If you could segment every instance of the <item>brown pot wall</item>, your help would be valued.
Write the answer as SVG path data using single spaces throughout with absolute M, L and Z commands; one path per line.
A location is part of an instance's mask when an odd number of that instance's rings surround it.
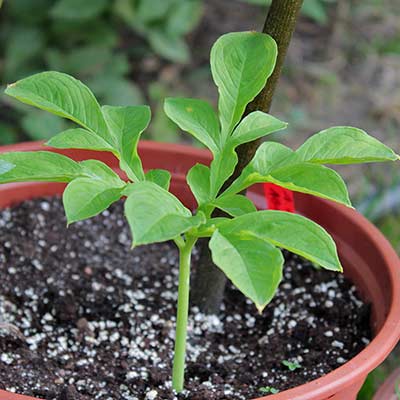
M 355 211 L 331 202 L 306 195 L 295 193 L 296 210 L 325 227 L 333 236 L 337 244 L 345 275 L 355 283 L 363 297 L 372 304 L 371 324 L 375 337 L 363 351 L 339 368 L 320 378 L 295 388 L 276 394 L 254 400 L 354 400 L 368 373 L 380 364 L 388 355 L 400 338 L 400 260 L 388 242 L 378 230 L 362 216 Z M 197 162 L 210 163 L 210 154 L 206 151 L 181 145 L 147 142 L 142 142 L 139 147 L 145 169 L 162 168 L 170 170 L 173 176 L 171 190 L 189 207 L 195 207 L 195 202 L 184 180 L 185 175 L 189 168 Z M 0 209 L 30 198 L 61 193 L 64 185 L 51 183 L 20 183 L 14 184 L 0 185 Z M 58 151 L 77 160 L 96 158 L 108 163 L 113 168 L 118 168 L 117 160 L 111 154 L 76 150 Z M 40 143 L 24 143 L 16 145 L 0 147 L 0 152 L 15 151 L 44 150 Z M 259 208 L 265 208 L 265 202 L 261 186 L 254 186 L 248 194 Z M 17 395 L 0 390 L 0 400 L 34 400 L 30 397 Z

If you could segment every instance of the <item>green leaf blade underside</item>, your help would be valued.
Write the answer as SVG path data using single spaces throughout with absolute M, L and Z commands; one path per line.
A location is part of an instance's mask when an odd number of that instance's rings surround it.
M 36 74 L 24 79 L 18 81 L 8 86 L 5 93 L 17 99 L 22 102 L 71 120 L 98 135 L 111 144 L 111 139 L 99 105 L 95 97 L 88 87 L 76 79 L 66 74 L 53 71 L 49 71 Z
M 145 179 L 156 184 L 165 190 L 169 190 L 170 183 L 171 179 L 171 174 L 169 171 L 160 169 L 152 169 L 154 170 L 149 170 L 145 175 Z
M 202 164 L 195 164 L 189 171 L 187 175 L 187 182 L 199 206 L 209 202 L 210 198 L 210 168 Z
M 215 43 L 211 51 L 211 69 L 214 81 L 218 87 L 219 93 L 219 112 L 223 137 L 227 138 L 230 133 L 239 121 L 248 103 L 253 100 L 258 93 L 262 90 L 268 78 L 272 73 L 275 65 L 277 54 L 277 47 L 275 41 L 269 36 L 265 34 L 254 32 L 237 32 L 226 34 L 220 37 Z
M 43 151 L 36 152 L 13 152 L 0 154 L 0 165 L 13 165 L 14 167 L 10 168 L 0 175 L 0 183 L 22 182 L 35 181 L 64 182 L 69 182 L 83 173 L 81 167 L 78 163 L 67 157 L 56 153 Z
M 116 187 L 110 182 L 102 180 L 96 180 L 92 178 L 78 178 L 69 183 L 63 194 L 63 203 L 67 218 L 68 225 L 75 222 L 93 217 L 105 210 L 113 203 L 121 198 L 124 187 Z
M 121 158 L 121 168 L 127 172 L 129 178 L 134 181 L 141 181 L 145 179 L 141 161 L 137 151 L 137 148 L 141 133 L 146 129 L 150 122 L 151 116 L 151 112 L 149 106 L 125 106 L 121 107 L 115 106 L 103 106 L 102 109 L 107 124 L 115 139 Z
M 125 203 L 125 214 L 130 226 L 133 238 L 133 246 L 151 243 L 161 242 L 173 239 L 179 235 L 199 225 L 204 222 L 204 214 L 192 216 L 191 212 L 173 195 L 152 182 L 138 182 L 130 186 L 126 193 L 128 197 Z
M 104 151 L 115 152 L 115 149 L 107 142 L 103 139 L 92 132 L 82 128 L 78 128 L 74 129 L 69 129 L 60 133 L 56 135 L 46 142 L 47 146 L 60 149 L 82 149 L 100 151 Z
M 237 217 L 249 213 L 256 212 L 257 210 L 255 206 L 251 200 L 244 196 L 239 194 L 235 194 L 233 195 L 221 196 L 211 204 L 222 210 L 233 217 Z
M 304 161 L 322 164 L 351 164 L 371 162 L 394 161 L 400 158 L 394 151 L 361 129 L 343 126 L 339 126 L 326 129 L 310 137 L 295 153 Z
M 182 98 L 166 98 L 164 105 L 164 110 L 168 117 L 184 131 L 189 133 L 206 146 L 215 154 L 221 149 L 221 143 L 219 122 L 216 114 L 212 107 L 207 102 L 198 99 Z
M 254 237 L 244 237 L 239 233 L 229 232 L 221 232 L 217 230 L 212 236 L 209 245 L 211 250 L 213 262 L 221 269 L 232 282 L 243 294 L 254 302 L 258 310 L 261 312 L 273 297 L 282 278 L 282 269 L 284 260 L 281 251 L 272 245 L 265 241 Z
M 302 216 L 295 214 L 281 211 L 267 210 L 244 215 L 225 222 L 219 225 L 219 231 L 223 234 L 228 234 L 235 233 L 265 240 L 273 245 L 286 249 L 307 259 L 317 264 L 326 269 L 336 271 L 342 271 L 342 267 L 337 253 L 336 246 L 332 238 L 326 231 L 326 230 L 314 222 Z
M 275 132 L 285 129 L 287 127 L 287 123 L 283 122 L 276 118 L 266 113 L 259 111 L 254 111 L 245 117 L 239 124 L 233 132 L 229 140 L 233 145 L 235 147 L 241 144 L 253 141 Z

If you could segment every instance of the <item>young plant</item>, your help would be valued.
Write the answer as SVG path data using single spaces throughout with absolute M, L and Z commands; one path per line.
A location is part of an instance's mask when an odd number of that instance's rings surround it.
M 288 360 L 283 360 L 282 363 L 282 365 L 286 366 L 291 372 L 295 371 L 297 369 L 301 368 L 301 365 L 297 362 L 296 361 L 292 362 Z
M 235 149 L 240 145 L 285 128 L 287 124 L 261 111 L 252 112 L 241 120 L 247 104 L 261 91 L 274 68 L 278 48 L 270 36 L 254 32 L 241 32 L 222 35 L 211 50 L 211 71 L 219 92 L 218 115 L 204 100 L 172 98 L 165 100 L 165 111 L 174 122 L 208 147 L 214 156 L 211 166 L 196 164 L 187 174 L 187 181 L 198 203 L 196 213 L 188 209 L 169 191 L 170 173 L 164 170 L 144 170 L 137 151 L 139 137 L 150 121 L 150 110 L 147 106 L 101 107 L 89 89 L 71 76 L 55 72 L 44 72 L 9 85 L 5 93 L 24 102 L 73 121 L 81 127 L 61 132 L 46 144 L 57 149 L 75 148 L 112 152 L 120 161 L 120 168 L 126 172 L 128 180 L 124 181 L 108 166 L 98 160 L 76 161 L 57 153 L 44 151 L 7 153 L 0 156 L 0 183 L 27 181 L 54 181 L 67 183 L 63 198 L 68 224 L 94 216 L 125 195 L 125 213 L 132 232 L 133 246 L 172 240 L 177 244 L 180 256 L 179 286 L 173 376 L 173 387 L 178 393 L 183 389 L 189 298 L 191 252 L 200 237 L 209 237 L 213 260 L 239 290 L 254 302 L 259 312 L 270 302 L 282 278 L 283 258 L 280 248 L 286 249 L 332 271 L 342 271 L 334 241 L 323 228 L 303 216 L 279 211 L 257 211 L 253 203 L 240 192 L 257 182 L 271 182 L 292 190 L 311 194 L 351 206 L 345 184 L 337 173 L 322 165 L 397 160 L 398 156 L 390 149 L 361 130 L 347 127 L 335 127 L 314 135 L 295 151 L 278 143 L 266 142 L 260 146 L 253 159 L 231 186 L 221 191 L 224 184 L 231 175 L 238 161 Z M 224 211 L 233 218 L 212 218 L 215 207 Z

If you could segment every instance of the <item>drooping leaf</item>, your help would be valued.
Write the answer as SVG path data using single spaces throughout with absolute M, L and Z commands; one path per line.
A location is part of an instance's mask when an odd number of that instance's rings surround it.
M 218 230 L 224 235 L 237 233 L 243 236 L 255 237 L 259 239 L 265 240 L 274 245 L 288 250 L 322 266 L 327 269 L 335 271 L 343 271 L 338 257 L 335 243 L 329 234 L 320 226 L 314 222 L 302 216 L 296 214 L 280 211 L 268 210 L 244 215 L 220 224 Z
M 153 182 L 165 190 L 169 190 L 170 183 L 171 179 L 171 175 L 169 171 L 160 169 L 152 169 L 154 170 L 149 170 L 145 175 L 146 182 L 147 181 Z
M 199 205 L 206 203 L 210 200 L 210 168 L 202 164 L 195 164 L 189 171 L 186 178 L 189 186 Z
M 256 183 L 267 182 L 273 183 L 293 191 L 311 194 L 320 197 L 328 199 L 350 206 L 351 204 L 346 186 L 342 178 L 335 171 L 323 166 L 301 161 L 295 152 L 289 148 L 280 144 L 272 142 L 267 142 L 262 144 L 256 153 L 253 159 L 244 169 L 239 177 L 225 193 L 236 193 Z
M 211 150 L 215 155 L 221 148 L 221 144 L 218 118 L 213 109 L 208 103 L 202 100 L 185 98 L 166 98 L 164 105 L 164 109 L 169 118 L 175 122 L 181 129 L 191 134 L 197 139 Z
M 376 139 L 370 136 L 363 130 L 357 128 L 342 126 L 326 129 L 310 137 L 295 153 L 303 160 L 314 163 L 343 164 L 349 164 L 370 162 L 391 161 L 396 161 L 399 157 L 391 149 Z
M 170 240 L 192 228 L 198 226 L 204 222 L 204 215 L 200 214 L 193 216 L 189 210 L 183 206 L 181 202 L 173 195 L 154 183 L 145 181 L 132 184 L 125 192 L 128 197 L 125 203 L 125 214 L 130 226 L 133 238 L 133 246 Z
M 65 149 L 71 148 L 74 149 L 84 149 L 100 151 L 109 151 L 114 152 L 115 150 L 111 145 L 101 138 L 96 135 L 92 132 L 82 128 L 77 128 L 75 129 L 69 129 L 65 131 L 58 134 L 50 139 L 46 144 L 47 145 L 54 148 Z
M 121 168 L 127 172 L 129 178 L 134 181 L 144 180 L 144 174 L 142 164 L 137 152 L 137 146 L 141 134 L 147 127 L 151 118 L 151 112 L 149 106 L 126 106 L 122 107 L 108 106 L 104 106 L 102 109 L 109 128 L 116 140 L 121 157 Z
M 76 162 L 65 156 L 51 152 L 40 151 L 36 152 L 13 152 L 0 154 L 0 162 L 4 165 L 14 165 L 15 167 L 0 175 L 0 183 L 38 181 L 68 182 L 75 178 L 80 176 L 82 172 L 81 166 Z
M 219 111 L 223 137 L 227 137 L 239 121 L 247 104 L 258 94 L 265 85 L 267 79 L 272 73 L 274 68 L 277 55 L 277 47 L 275 41 L 269 36 L 265 34 L 254 32 L 236 32 L 226 34 L 220 37 L 215 43 L 211 51 L 211 67 L 213 78 L 219 90 Z
M 287 124 L 268 114 L 260 111 L 254 111 L 245 117 L 239 124 L 233 132 L 229 142 L 235 147 L 241 144 L 253 141 L 260 138 L 275 132 L 286 128 Z
M 63 194 L 63 203 L 67 218 L 68 224 L 81 220 L 93 217 L 108 208 L 111 204 L 120 199 L 124 186 L 120 187 L 113 186 L 112 183 L 105 180 L 97 180 L 90 178 L 78 178 L 69 183 Z
M 50 112 L 56 115 L 72 120 L 87 129 L 100 136 L 109 143 L 112 144 L 112 139 L 110 136 L 99 105 L 96 99 L 88 87 L 81 82 L 66 74 L 58 72 L 51 71 L 37 74 L 21 80 L 8 86 L 5 93 L 25 103 Z
M 224 211 L 233 217 L 237 217 L 249 213 L 256 212 L 257 210 L 255 206 L 250 199 L 242 195 L 237 194 L 222 196 L 216 199 L 212 204 L 220 209 Z
M 221 232 L 217 229 L 212 236 L 209 245 L 211 250 L 213 262 L 219 267 L 240 291 L 254 302 L 258 310 L 261 312 L 267 304 L 271 301 L 282 278 L 283 257 L 280 250 L 263 240 L 253 237 L 242 236 L 240 233 L 228 232 Z
M 94 18 L 101 14 L 104 11 L 108 4 L 108 0 L 58 0 L 53 7 L 50 12 L 53 17 L 63 19 L 83 20 L 84 19 Z

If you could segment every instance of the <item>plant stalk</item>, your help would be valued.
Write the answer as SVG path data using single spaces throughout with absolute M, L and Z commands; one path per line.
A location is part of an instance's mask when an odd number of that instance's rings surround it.
M 182 391 L 184 387 L 184 381 L 187 334 L 187 328 L 189 308 L 190 277 L 191 255 L 193 247 L 196 241 L 196 238 L 188 237 L 183 247 L 179 246 L 180 259 L 179 272 L 178 302 L 177 307 L 176 333 L 173 366 L 172 381 L 173 389 L 178 393 Z
M 268 34 L 273 37 L 278 46 L 278 55 L 274 71 L 267 81 L 266 85 L 256 98 L 247 107 L 243 117 L 253 111 L 258 110 L 268 112 L 271 106 L 273 97 L 282 69 L 287 51 L 303 1 L 304 0 L 272 0 L 262 32 Z M 207 240 L 202 240 L 200 248 L 200 264 L 196 270 L 193 287 L 193 304 L 199 307 L 202 312 L 209 314 L 218 313 L 223 296 L 226 283 L 226 278 L 217 267 L 213 264 Z M 262 140 L 256 140 L 256 141 L 239 146 L 237 150 L 238 158 L 238 163 L 233 174 L 221 190 L 225 190 L 241 173 L 243 169 L 251 160 Z

